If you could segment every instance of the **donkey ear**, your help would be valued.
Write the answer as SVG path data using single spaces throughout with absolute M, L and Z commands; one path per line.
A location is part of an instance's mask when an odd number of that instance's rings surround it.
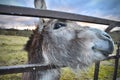
M 46 6 L 45 0 L 34 0 L 34 5 L 36 9 L 45 9 L 43 10 L 47 9 Z M 38 22 L 39 27 L 38 25 L 38 31 L 41 33 L 42 30 L 45 22 L 44 19 L 45 18 L 39 18 L 39 24 Z
M 45 0 L 34 0 L 34 4 L 35 8 L 40 9 L 47 9 L 46 5 Z

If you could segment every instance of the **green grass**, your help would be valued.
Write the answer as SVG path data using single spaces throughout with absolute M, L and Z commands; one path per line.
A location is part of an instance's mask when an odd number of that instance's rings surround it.
M 27 54 L 23 49 L 23 48 L 25 44 L 28 39 L 27 37 L 22 37 L 14 36 L 10 36 L 0 35 L 0 66 L 16 65 L 21 64 L 25 64 L 27 61 Z M 0 80 L 21 80 L 21 74 L 10 74 L 6 75 L 0 76 Z
M 69 68 L 66 68 L 62 69 L 62 73 L 61 80 L 93 80 L 94 74 L 94 65 L 93 65 L 90 67 L 85 71 L 84 70 L 79 72 L 80 73 L 76 76 Z M 113 79 L 114 65 L 114 61 L 112 60 L 108 60 L 110 61 L 102 61 L 100 66 L 100 70 L 98 78 L 100 78 L 97 80 L 113 80 L 112 77 Z M 120 77 L 120 65 L 118 69 L 118 73 L 117 77 Z
M 23 49 L 25 44 L 28 39 L 28 37 L 12 36 L 10 36 L 0 35 L 0 66 L 16 65 L 21 64 L 25 64 L 27 61 L 27 54 Z M 69 68 L 65 68 L 61 70 L 62 72 L 61 80 L 93 80 L 94 69 L 94 65 L 93 65 L 85 71 L 81 71 L 80 70 L 79 75 L 76 76 Z M 113 73 L 114 67 L 114 60 L 110 60 L 108 61 L 102 61 L 101 64 L 99 76 L 99 80 L 112 80 Z M 21 80 L 21 75 L 20 73 L 18 74 L 12 74 L 4 75 L 0 76 L 0 80 Z M 120 67 L 119 65 L 118 73 L 118 77 L 120 77 Z M 115 54 L 115 51 L 114 52 Z
M 24 37 L 12 36 L 8 36 L 0 35 L 0 66 L 3 65 L 1 66 L 5 65 L 3 66 L 7 65 L 11 65 L 22 64 L 26 62 L 27 58 L 27 54 L 23 49 L 25 44 L 28 39 L 29 38 Z

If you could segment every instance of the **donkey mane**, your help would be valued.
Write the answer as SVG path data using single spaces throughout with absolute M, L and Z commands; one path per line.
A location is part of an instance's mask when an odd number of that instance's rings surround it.
M 29 39 L 26 44 L 24 48 L 24 50 L 25 50 L 29 53 L 28 56 L 28 63 L 40 63 L 44 61 L 42 55 L 42 53 L 38 54 L 38 50 L 40 52 L 42 52 L 41 46 L 42 42 L 43 38 L 42 40 L 43 37 L 42 36 L 38 31 L 39 28 L 37 24 L 37 26 L 35 30 L 33 30 L 33 35 L 32 33 L 30 37 L 29 38 Z M 35 56 L 39 56 L 39 60 L 37 57 Z
M 31 31 L 34 32 L 30 35 L 29 39 L 26 44 L 24 50 L 29 51 L 30 51 L 30 49 L 35 47 L 36 45 L 34 44 L 38 44 L 36 42 L 37 39 L 35 38 L 39 38 L 38 35 L 40 36 L 40 34 L 38 34 L 38 25 L 35 30 Z

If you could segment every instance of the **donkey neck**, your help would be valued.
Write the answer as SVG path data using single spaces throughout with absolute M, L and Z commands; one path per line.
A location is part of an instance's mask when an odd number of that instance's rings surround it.
M 39 75 L 39 79 L 36 80 L 59 80 L 60 78 L 60 73 L 57 69 L 54 69 L 50 70 L 42 71 L 38 72 Z

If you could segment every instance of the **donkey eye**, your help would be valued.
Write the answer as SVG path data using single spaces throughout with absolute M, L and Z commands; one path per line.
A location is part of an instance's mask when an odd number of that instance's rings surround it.
M 58 29 L 62 27 L 65 27 L 67 25 L 63 23 L 57 23 L 54 25 L 54 29 Z

